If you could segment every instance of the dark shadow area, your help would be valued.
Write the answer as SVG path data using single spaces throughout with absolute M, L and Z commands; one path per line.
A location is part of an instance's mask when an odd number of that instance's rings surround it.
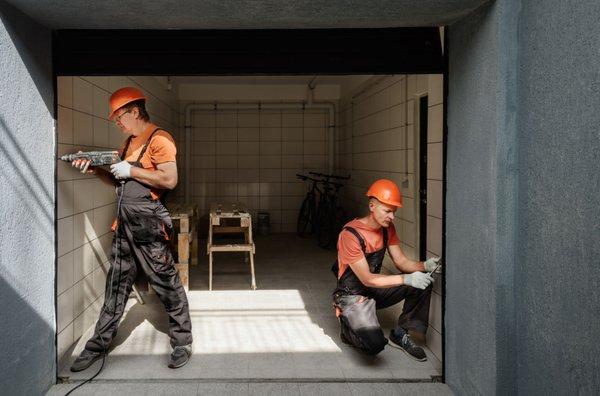
M 20 285 L 15 281 L 7 279 L 8 274 L 4 272 L 0 278 L 0 302 L 2 302 L 2 330 L 5 340 L 2 344 L 2 351 L 3 357 L 0 361 L 0 384 L 2 384 L 2 394 L 9 395 L 34 395 L 43 393 L 54 383 L 55 373 L 54 359 L 55 355 L 55 329 L 42 318 L 31 305 L 31 302 L 24 299 L 21 294 L 26 294 L 26 285 Z M 0 269 L 7 266 L 3 257 L 0 261 Z M 19 339 L 11 341 L 11 336 L 18 334 Z M 22 287 L 21 293 L 14 291 L 16 286 Z M 27 345 L 20 341 L 27 340 Z

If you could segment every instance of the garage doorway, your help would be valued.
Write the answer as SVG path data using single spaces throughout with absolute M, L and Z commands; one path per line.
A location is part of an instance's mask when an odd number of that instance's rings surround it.
M 441 309 L 432 304 L 428 350 L 431 358 L 426 368 L 404 360 L 396 351 L 386 351 L 372 362 L 340 343 L 337 322 L 331 308 L 330 293 L 335 281 L 329 271 L 336 252 L 318 248 L 312 239 L 300 239 L 290 232 L 294 223 L 294 206 L 306 191 L 307 186 L 292 177 L 298 170 L 350 174 L 352 178 L 341 192 L 346 211 L 351 216 L 360 216 L 364 209 L 363 191 L 374 178 L 387 176 L 402 186 L 406 206 L 398 212 L 396 226 L 408 255 L 418 257 L 416 228 L 414 92 L 440 89 L 435 95 L 443 99 L 441 74 L 367 74 L 328 76 L 326 73 L 298 74 L 307 79 L 301 84 L 284 82 L 294 76 L 202 76 L 204 89 L 187 87 L 187 92 L 200 97 L 184 97 L 185 86 L 199 83 L 183 74 L 155 76 L 105 76 L 108 70 L 116 70 L 108 52 L 104 57 L 89 56 L 94 40 L 85 39 L 87 57 L 76 51 L 77 45 L 58 46 L 58 155 L 81 148 L 116 148 L 123 137 L 107 122 L 105 104 L 110 93 L 121 86 L 134 85 L 152 93 L 150 109 L 153 120 L 175 135 L 178 146 L 189 152 L 180 163 L 180 186 L 188 184 L 188 200 L 194 197 L 203 207 L 213 198 L 245 198 L 258 210 L 269 210 L 272 219 L 270 236 L 256 237 L 258 290 L 251 292 L 247 267 L 233 255 L 218 260 L 214 291 L 208 293 L 205 282 L 206 258 L 200 250 L 198 267 L 190 271 L 190 305 L 199 347 L 197 366 L 179 372 L 182 378 L 293 378 L 341 380 L 383 378 L 393 381 L 437 379 L 442 374 Z M 67 365 L 72 353 L 78 352 L 100 310 L 110 234 L 105 232 L 114 212 L 114 202 L 94 181 L 76 174 L 59 163 L 59 285 L 57 290 L 59 326 L 59 360 Z M 162 358 L 168 354 L 161 308 L 151 298 L 143 306 L 131 298 L 112 357 L 113 369 L 102 371 L 105 379 L 118 379 L 124 372 L 130 377 L 133 362 L 144 362 L 139 379 L 150 377 L 145 369 L 152 368 L 152 378 L 173 375 L 166 369 Z M 288 96 L 273 97 L 273 89 L 263 90 L 263 96 L 250 98 L 244 95 L 208 99 L 205 93 L 223 84 L 228 88 L 247 78 L 281 80 L 273 85 L 301 85 L 292 100 L 308 103 L 309 82 L 317 77 L 313 99 L 317 103 L 329 77 L 359 81 L 353 89 L 333 88 L 334 117 L 305 108 L 292 114 L 283 111 L 268 112 L 259 105 L 268 101 L 289 102 Z M 414 57 L 388 56 L 368 58 L 378 62 L 379 73 L 399 68 L 397 63 L 420 72 L 443 72 L 424 52 L 413 52 Z M 198 125 L 191 127 L 209 133 L 192 146 L 185 141 L 185 101 L 214 104 L 214 109 L 198 116 Z M 330 68 L 344 62 L 343 56 L 322 58 L 322 51 L 308 51 L 298 63 L 293 57 L 279 65 L 279 70 L 288 73 L 327 60 Z M 224 117 L 218 104 L 256 102 L 257 110 L 231 112 Z M 258 148 L 258 164 L 251 159 L 257 154 L 240 155 L 239 144 L 258 132 L 258 140 L 246 140 Z M 383 328 L 392 326 L 399 306 L 380 313 Z M 268 70 L 268 65 L 244 64 L 244 73 Z M 81 75 L 73 71 L 101 67 L 93 72 L 104 76 Z M 185 200 L 186 190 L 177 189 L 171 196 Z M 365 68 L 357 56 L 349 67 Z M 90 202 L 81 191 L 94 191 L 94 199 Z M 231 154 L 233 128 L 235 128 L 235 155 Z M 214 181 L 201 179 L 213 170 Z M 198 68 L 215 68 L 215 64 L 198 64 Z M 60 372 L 76 381 L 79 378 L 65 371 Z M 402 48 L 423 49 L 413 43 Z M 240 118 L 255 125 L 240 125 Z M 194 164 L 193 146 L 199 150 Z M 231 177 L 235 157 L 235 182 Z M 257 80 L 243 85 L 260 86 Z M 344 39 L 346 53 L 351 40 Z M 387 259 L 386 271 L 394 271 Z M 385 45 L 376 45 L 380 55 Z M 148 63 L 137 64 L 142 69 L 149 67 Z M 232 123 L 221 127 L 218 120 Z M 123 62 L 131 68 L 136 62 Z

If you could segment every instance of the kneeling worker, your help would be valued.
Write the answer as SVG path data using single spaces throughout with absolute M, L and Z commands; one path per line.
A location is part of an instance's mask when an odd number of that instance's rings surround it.
M 168 240 L 173 225 L 169 213 L 160 200 L 165 190 L 173 189 L 177 183 L 176 147 L 172 137 L 168 132 L 151 123 L 145 107 L 145 96 L 138 88 L 126 87 L 115 91 L 110 98 L 110 117 L 125 134 L 129 135 L 120 151 L 120 155 L 124 160 L 111 166 L 112 175 L 101 168 L 89 169 L 89 160 L 75 160 L 72 165 L 82 171 L 96 173 L 104 182 L 117 186 L 117 219 L 113 226 L 114 233 L 110 266 L 106 279 L 105 298 L 93 335 L 87 342 L 84 349 L 71 367 L 71 371 L 82 371 L 103 356 L 117 333 L 117 329 L 138 271 L 143 271 L 168 313 L 170 343 L 173 349 L 168 364 L 169 368 L 178 368 L 187 363 L 192 353 L 191 322 L 186 294 L 175 266 Z
M 424 262 L 410 260 L 402 252 L 393 222 L 395 212 L 402 204 L 401 192 L 395 183 L 384 178 L 373 183 L 366 194 L 369 198 L 369 213 L 366 217 L 355 219 L 345 225 L 338 238 L 338 259 L 333 269 L 338 278 L 337 287 L 333 294 L 334 305 L 341 324 L 341 338 L 343 342 L 354 346 L 371 355 L 381 352 L 388 342 L 383 333 L 376 315 L 376 310 L 388 307 L 404 300 L 403 310 L 394 329 L 390 331 L 389 340 L 391 345 L 401 349 L 414 359 L 420 361 L 428 360 L 424 350 L 413 342 L 409 333 L 424 340 L 428 325 L 429 308 L 433 278 L 424 272 L 433 272 L 438 264 L 439 258 L 431 258 Z M 395 275 L 386 275 L 380 274 L 386 250 L 388 251 L 395 265 L 403 274 Z

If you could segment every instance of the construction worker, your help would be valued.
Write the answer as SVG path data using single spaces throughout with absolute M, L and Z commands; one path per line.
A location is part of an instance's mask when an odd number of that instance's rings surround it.
M 428 325 L 429 308 L 433 277 L 423 272 L 431 272 L 437 267 L 439 258 L 431 258 L 424 262 L 411 260 L 403 254 L 393 222 L 395 212 L 402 204 L 401 192 L 394 182 L 382 178 L 373 183 L 366 194 L 369 198 L 369 213 L 366 217 L 358 218 L 347 223 L 339 234 L 338 243 L 338 258 L 332 269 L 338 280 L 333 296 L 334 306 L 341 325 L 341 341 L 354 346 L 373 356 L 382 351 L 388 342 L 384 335 L 376 315 L 376 310 L 388 307 L 404 300 L 404 306 L 395 328 L 390 331 L 389 344 L 406 352 L 412 358 L 419 361 L 425 361 L 427 357 L 423 349 L 416 344 L 411 337 L 424 341 Z M 396 275 L 384 275 L 380 273 L 386 251 L 388 251 L 393 263 L 403 273 Z
M 168 241 L 172 227 L 170 215 L 160 199 L 165 190 L 172 190 L 177 185 L 176 147 L 173 139 L 168 132 L 151 123 L 145 107 L 145 94 L 137 88 L 127 87 L 114 91 L 109 101 L 111 111 L 109 117 L 128 137 L 120 150 L 121 162 L 110 166 L 111 173 L 100 168 L 91 169 L 87 160 L 76 160 L 71 164 L 83 172 L 95 173 L 105 182 L 117 187 L 117 217 L 112 227 L 115 234 L 113 238 L 110 267 L 107 275 L 104 303 L 92 337 L 87 342 L 84 349 L 71 367 L 71 371 L 80 371 L 87 368 L 104 355 L 116 334 L 119 323 L 138 271 L 143 271 L 165 308 L 169 318 L 169 328 L 170 342 L 173 349 L 168 364 L 169 368 L 178 368 L 187 363 L 192 353 L 192 342 L 191 323 L 187 298 L 174 262 Z

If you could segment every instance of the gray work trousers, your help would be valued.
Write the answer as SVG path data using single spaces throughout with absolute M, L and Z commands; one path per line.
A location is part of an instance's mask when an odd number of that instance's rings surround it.
M 120 228 L 113 238 L 110 268 L 107 275 L 104 303 L 92 337 L 86 344 L 85 349 L 99 352 L 103 350 L 103 345 L 107 349 L 116 335 L 118 326 L 138 272 L 141 268 L 168 313 L 170 343 L 172 347 L 192 344 L 191 322 L 186 294 L 175 266 L 171 251 L 164 234 L 164 226 L 171 227 L 170 217 L 162 204 L 158 202 L 138 202 L 133 205 L 123 204 Z
M 366 288 L 363 295 L 334 294 L 334 305 L 341 309 L 340 321 L 342 336 L 353 345 L 371 355 L 375 355 L 383 350 L 388 341 L 383 332 L 376 314 L 376 310 L 386 308 L 404 300 L 403 310 L 398 319 L 397 327 L 406 331 L 410 330 L 420 333 L 426 333 L 428 324 L 429 309 L 432 287 L 431 285 L 423 290 L 408 286 L 399 286 L 391 288 Z

